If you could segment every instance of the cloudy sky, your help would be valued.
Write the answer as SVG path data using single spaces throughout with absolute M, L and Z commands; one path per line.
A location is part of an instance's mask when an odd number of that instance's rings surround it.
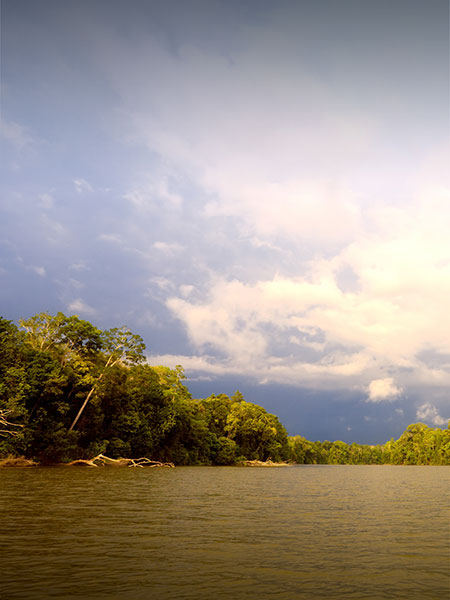
M 449 142 L 449 25 L 447 0 L 130 0 L 2 0 L 0 292 L 0 314 L 14 320 L 43 311 L 77 314 L 104 329 L 125 324 L 145 339 L 150 364 L 184 365 L 194 397 L 240 389 L 246 397 L 278 415 L 290 433 L 321 439 L 378 443 L 399 435 L 409 423 L 420 421 L 444 428 L 450 416 L 450 200 L 448 176 Z

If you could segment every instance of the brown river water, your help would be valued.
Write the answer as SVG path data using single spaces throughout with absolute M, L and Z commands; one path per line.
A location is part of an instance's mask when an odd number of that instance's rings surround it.
M 1 600 L 82 599 L 166 600 L 171 599 L 216 600 L 264 599 L 291 600 L 339 599 L 374 600 L 382 599 L 439 600 L 450 598 L 449 503 L 450 467 L 342 466 L 319 465 L 282 468 L 183 467 L 174 469 L 54 468 L 0 469 L 0 596 Z

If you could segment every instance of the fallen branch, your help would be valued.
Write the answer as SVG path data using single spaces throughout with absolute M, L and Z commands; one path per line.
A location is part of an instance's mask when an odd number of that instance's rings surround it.
M 142 457 L 138 459 L 125 459 L 130 461 L 129 467 L 148 467 L 152 468 L 153 467 L 157 467 L 174 468 L 175 466 L 172 462 L 166 463 L 158 461 L 154 461 L 146 457 Z
M 7 458 L 0 460 L 0 467 L 30 467 L 37 466 L 37 463 L 32 460 L 28 459 L 22 456 L 18 457 L 9 456 Z
M 157 461 L 154 461 L 146 457 L 142 457 L 137 459 L 125 458 L 114 459 L 101 454 L 91 459 L 79 459 L 66 464 L 66 466 L 82 466 L 97 467 L 101 466 L 126 467 L 138 467 L 142 468 L 147 467 L 159 467 L 174 468 L 174 463 L 165 463 Z
M 269 459 L 266 461 L 254 460 L 250 460 L 242 461 L 242 463 L 238 463 L 243 466 L 252 467 L 280 467 L 291 466 L 291 464 L 286 462 L 275 462 Z

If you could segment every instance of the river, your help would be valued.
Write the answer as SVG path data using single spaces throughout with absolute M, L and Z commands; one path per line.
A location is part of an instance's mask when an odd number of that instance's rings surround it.
M 449 467 L 347 466 L 304 466 L 280 468 L 184 467 L 173 469 L 91 468 L 33 468 L 0 470 L 1 551 L 1 600 L 87 599 L 148 600 L 190 599 L 195 600 L 242 599 L 312 600 L 447 599 L 449 591 Z

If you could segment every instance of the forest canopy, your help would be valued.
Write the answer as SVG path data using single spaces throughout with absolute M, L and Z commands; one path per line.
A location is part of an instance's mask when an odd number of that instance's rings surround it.
M 0 316 L 0 457 L 23 456 L 45 464 L 63 463 L 104 453 L 113 458 L 146 456 L 158 461 L 169 461 L 179 465 L 232 465 L 244 460 L 290 461 L 303 464 L 450 464 L 450 429 L 433 429 L 422 423 L 410 425 L 398 440 L 377 446 L 349 444 L 339 441 L 312 442 L 301 436 L 290 437 L 277 417 L 256 404 L 246 402 L 239 390 L 231 397 L 224 394 L 212 395 L 205 399 L 193 399 L 186 386 L 183 367 L 150 366 L 146 361 L 144 340 L 124 327 L 102 330 L 75 315 L 67 316 L 60 312 L 53 316 L 43 312 L 19 322 L 20 326 Z

